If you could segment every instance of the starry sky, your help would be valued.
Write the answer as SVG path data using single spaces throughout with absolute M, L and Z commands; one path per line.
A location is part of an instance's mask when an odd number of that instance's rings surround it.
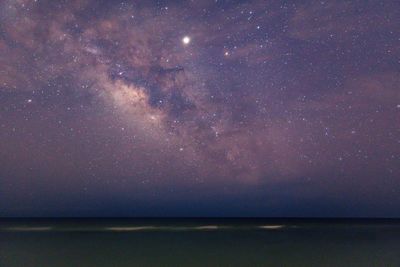
M 216 0 L 184 1 L 25 0 L 0 0 L 0 216 L 331 216 L 347 216 L 400 217 L 400 4 L 395 1 L 233 1 Z

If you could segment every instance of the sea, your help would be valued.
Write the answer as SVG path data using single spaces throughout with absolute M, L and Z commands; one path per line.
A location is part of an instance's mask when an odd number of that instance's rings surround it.
M 111 219 L 97 218 L 8 219 L 2 218 L 0 222 L 0 267 L 81 267 L 184 266 L 316 266 L 358 266 L 362 267 L 373 266 L 400 266 L 400 219 L 335 219 L 265 218 L 115 218 Z

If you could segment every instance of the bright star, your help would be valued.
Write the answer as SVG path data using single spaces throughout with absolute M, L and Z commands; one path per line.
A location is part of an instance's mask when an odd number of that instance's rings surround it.
M 182 38 L 183 45 L 184 44 L 186 45 L 189 44 L 191 40 L 189 36 L 186 36 Z

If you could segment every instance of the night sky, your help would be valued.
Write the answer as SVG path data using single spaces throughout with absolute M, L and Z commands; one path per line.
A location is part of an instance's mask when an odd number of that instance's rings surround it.
M 0 0 L 0 216 L 389 216 L 400 217 L 400 3 L 396 1 L 236 1 L 211 0 L 186 1 Z

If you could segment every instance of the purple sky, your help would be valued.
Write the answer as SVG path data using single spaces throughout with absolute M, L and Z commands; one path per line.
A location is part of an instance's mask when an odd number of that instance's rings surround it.
M 1 0 L 0 5 L 0 216 L 395 216 L 400 217 L 400 5 L 395 1 L 185 1 Z

